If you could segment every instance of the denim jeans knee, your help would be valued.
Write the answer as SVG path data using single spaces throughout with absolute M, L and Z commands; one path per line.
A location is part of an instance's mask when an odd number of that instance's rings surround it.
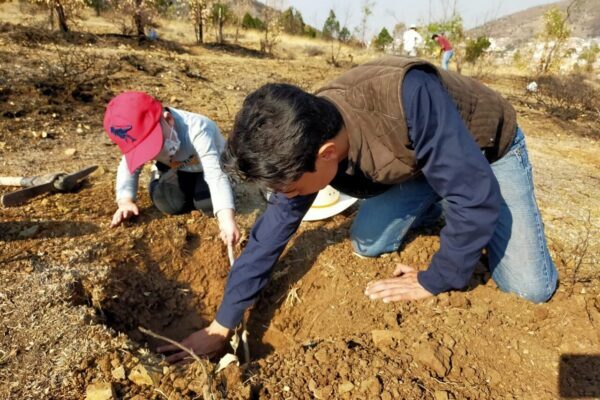
M 382 247 L 377 244 L 371 245 L 366 245 L 357 240 L 353 237 L 351 237 L 351 243 L 355 253 L 361 256 L 368 257 L 377 257 L 386 252 Z
M 516 292 L 516 294 L 525 299 L 534 303 L 543 303 L 549 301 L 552 297 L 555 292 L 557 284 L 557 280 L 556 279 L 551 282 L 551 285 L 540 286 L 537 288 L 528 290 L 527 292 L 522 293 Z
M 541 258 L 533 259 L 526 254 L 521 260 L 515 259 L 510 261 L 505 258 L 493 269 L 492 276 L 498 287 L 504 292 L 513 293 L 522 298 L 535 303 L 541 303 L 550 300 L 556 289 L 558 281 L 558 277 L 556 269 L 552 260 L 540 251 Z
M 384 253 L 395 251 L 399 248 L 407 232 L 414 224 L 430 207 L 439 198 L 424 178 L 419 178 L 392 187 L 382 194 L 363 201 L 352 226 L 350 235 L 352 244 L 356 253 L 368 257 L 376 257 Z
M 537 275 L 533 273 L 521 280 L 517 277 L 512 277 L 508 278 L 495 274 L 494 280 L 500 289 L 505 292 L 512 293 L 526 300 L 536 303 L 541 303 L 546 302 L 551 299 L 557 288 L 558 281 L 555 266 L 553 264 L 545 266 L 537 266 L 530 267 L 531 271 L 537 271 Z

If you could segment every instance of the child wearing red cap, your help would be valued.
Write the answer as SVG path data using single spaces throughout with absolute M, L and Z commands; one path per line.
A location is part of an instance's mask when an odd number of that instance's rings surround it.
M 104 128 L 111 140 L 118 145 L 123 155 L 116 177 L 116 196 L 118 208 L 113 217 L 111 227 L 117 226 L 124 220 L 140 213 L 136 203 L 139 175 L 143 165 L 149 161 L 155 161 L 149 189 L 153 204 L 163 213 L 174 215 L 197 209 L 209 215 L 215 214 L 219 222 L 222 240 L 227 244 L 234 244 L 239 240 L 240 234 L 235 219 L 233 192 L 229 178 L 220 168 L 219 158 L 226 143 L 216 124 L 205 116 L 169 107 L 164 108 L 158 100 L 143 92 L 125 92 L 110 100 L 104 118 Z

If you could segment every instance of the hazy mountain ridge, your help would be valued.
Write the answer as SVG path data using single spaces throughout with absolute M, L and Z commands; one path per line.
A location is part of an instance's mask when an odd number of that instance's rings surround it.
M 505 16 L 499 18 L 467 31 L 468 36 L 477 36 L 483 34 L 493 38 L 507 38 L 510 44 L 515 45 L 529 41 L 537 36 L 543 30 L 543 16 L 546 11 L 555 6 L 566 12 L 567 8 L 574 0 L 563 0 L 553 3 L 534 7 Z M 569 21 L 569 25 L 572 30 L 572 36 L 587 39 L 595 37 L 600 37 L 600 0 L 577 0 L 575 5 L 571 6 Z

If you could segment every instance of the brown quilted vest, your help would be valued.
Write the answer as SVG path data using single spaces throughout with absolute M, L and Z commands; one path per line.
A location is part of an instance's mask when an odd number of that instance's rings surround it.
M 318 96 L 324 97 L 331 101 L 341 113 L 349 136 L 350 145 L 347 173 L 354 174 L 355 168 L 360 168 L 372 181 L 388 184 L 400 183 L 418 174 L 419 170 L 409 136 L 401 98 L 403 80 L 406 73 L 413 67 L 429 68 L 436 73 L 454 101 L 465 124 L 490 162 L 500 159 L 509 149 L 516 132 L 516 114 L 512 106 L 497 93 L 474 79 L 452 72 L 441 70 L 429 63 L 418 59 L 393 56 L 387 56 L 356 67 L 345 73 L 316 92 Z

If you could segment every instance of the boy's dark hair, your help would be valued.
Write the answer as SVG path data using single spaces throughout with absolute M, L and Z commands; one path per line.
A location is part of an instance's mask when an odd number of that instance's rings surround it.
M 432 40 L 434 40 L 440 35 L 436 34 L 433 34 L 431 37 Z
M 248 181 L 270 190 L 281 190 L 283 186 L 297 180 L 306 172 L 314 172 L 316 157 L 320 146 L 337 135 L 343 125 L 342 116 L 332 103 L 325 99 L 306 92 L 295 86 L 287 84 L 266 84 L 246 97 L 240 110 L 236 116 L 233 130 L 229 136 L 226 147 L 221 157 L 221 164 L 224 171 L 238 180 Z

